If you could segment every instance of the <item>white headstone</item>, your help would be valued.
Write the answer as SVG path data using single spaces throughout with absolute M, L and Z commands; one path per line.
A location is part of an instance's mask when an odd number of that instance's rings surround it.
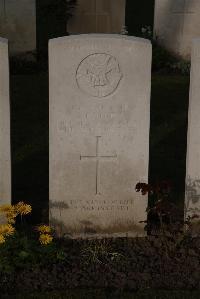
M 187 156 L 186 179 L 186 189 L 185 208 L 185 212 L 186 216 L 192 216 L 196 214 L 200 216 L 200 83 L 200 39 L 193 40 L 192 55 L 191 82 L 190 85 L 189 111 L 188 120 L 188 129 L 187 152 Z
M 11 170 L 10 147 L 10 108 L 9 87 L 9 74 L 8 51 L 8 42 L 6 39 L 0 38 L 0 204 L 11 203 Z
M 175 54 L 181 56 L 186 59 L 190 59 L 191 51 L 191 47 L 192 39 L 199 36 L 200 28 L 200 0 L 156 0 L 155 3 L 154 28 L 154 31 L 157 38 L 158 43 L 159 43 Z
M 138 181 L 148 182 L 150 99 L 151 65 L 151 45 L 149 41 L 142 39 L 117 35 L 103 35 L 84 35 L 59 38 L 50 40 L 49 49 L 50 105 L 50 219 L 51 223 L 59 234 L 70 234 L 74 236 L 103 235 L 144 235 L 143 224 L 138 222 L 146 219 L 147 198 L 135 192 L 135 186 Z
M 9 1 L 5 0 L 0 0 L 0 31 L 1 35 L 9 40 L 9 50 L 11 54 L 15 54 L 32 51 L 36 51 L 36 0 L 20 0 L 20 2 L 16 0 Z

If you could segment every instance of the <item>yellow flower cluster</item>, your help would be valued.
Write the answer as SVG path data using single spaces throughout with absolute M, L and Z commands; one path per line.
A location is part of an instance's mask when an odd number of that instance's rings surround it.
M 30 205 L 26 204 L 22 201 L 20 202 L 18 202 L 14 207 L 17 214 L 22 215 L 26 215 L 31 213 L 32 209 L 32 207 Z
M 0 214 L 3 214 L 6 218 L 8 223 L 4 224 L 0 224 L 0 244 L 6 243 L 5 242 L 7 237 L 11 236 L 15 231 L 15 227 L 14 229 L 13 224 L 15 224 L 16 218 L 19 215 L 23 216 L 31 213 L 32 209 L 32 207 L 22 201 L 21 201 L 14 205 L 4 205 L 0 206 Z M 51 235 L 51 227 L 46 225 L 41 225 L 37 227 L 37 231 L 39 232 L 40 236 L 39 235 L 39 240 L 42 245 L 46 245 L 52 242 L 53 238 Z
M 19 215 L 26 215 L 30 213 L 32 209 L 30 205 L 27 204 L 22 201 L 21 201 L 14 205 L 4 205 L 0 206 L 0 213 L 4 214 L 6 216 L 8 224 L 9 223 L 15 223 L 15 218 Z
M 15 232 L 15 228 L 10 224 L 0 224 L 0 244 L 6 243 L 5 242 L 6 239 L 4 238 L 7 237 L 11 235 Z
M 4 204 L 6 205 L 2 205 L 1 204 L 0 209 L 1 214 L 3 212 L 4 213 L 8 213 L 9 212 L 12 207 L 13 209 L 13 206 L 12 205 Z
M 7 219 L 7 222 L 10 223 L 15 223 L 15 219 L 17 215 L 15 211 L 14 206 L 10 205 L 2 205 L 0 208 L 0 213 L 5 215 Z
M 46 225 L 41 225 L 37 227 L 37 230 L 40 234 L 39 241 L 42 245 L 46 245 L 52 242 L 53 238 L 50 234 L 51 232 L 51 227 Z
M 22 201 L 14 205 L 8 205 L 8 204 L 0 206 L 0 214 L 2 214 L 6 217 L 7 221 L 7 223 L 5 224 L 0 224 L 0 244 L 1 244 L 5 243 L 6 239 L 5 237 L 7 237 L 11 235 L 15 232 L 15 228 L 11 225 L 14 224 L 15 224 L 16 218 L 19 215 L 23 216 L 28 214 L 31 213 L 32 208 L 30 208 L 32 207 Z
M 15 228 L 10 224 L 1 224 L 0 227 L 0 235 L 8 236 L 13 234 L 15 230 Z

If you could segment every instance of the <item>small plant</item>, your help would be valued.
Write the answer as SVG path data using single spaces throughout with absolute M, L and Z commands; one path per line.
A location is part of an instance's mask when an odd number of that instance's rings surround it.
M 142 37 L 148 39 L 152 41 L 153 39 L 153 31 L 151 26 L 145 26 L 141 28 Z
M 59 18 L 62 19 L 64 16 L 65 20 L 67 22 L 73 16 L 75 8 L 76 8 L 77 4 L 77 0 L 65 0 L 53 1 L 52 0 L 48 1 L 48 4 L 44 5 L 42 8 L 44 12 L 44 14 L 48 15 L 49 14 L 55 15 Z M 63 13 L 64 15 L 63 17 Z
M 3 216 L 5 223 L 1 224 L 0 225 L 0 244 L 6 243 L 5 242 L 7 238 L 15 233 L 15 228 L 14 226 L 16 222 L 16 218 L 19 217 L 21 218 L 21 223 L 23 220 L 23 216 L 30 214 L 32 209 L 30 205 L 24 203 L 24 202 L 20 202 L 15 205 L 4 205 L 0 206 L 0 214 L 3 214 Z
M 189 233 L 191 227 L 194 221 L 198 224 L 200 221 L 200 216 L 195 213 L 189 214 L 187 208 L 189 207 L 185 206 L 185 215 L 189 215 L 182 221 L 179 217 L 179 212 L 175 204 L 172 203 L 170 199 L 170 194 L 172 186 L 170 182 L 166 181 L 162 181 L 153 185 L 144 183 L 138 183 L 135 188 L 137 192 L 141 192 L 142 196 L 143 195 L 149 194 L 149 206 L 147 209 L 147 213 L 150 224 L 148 221 L 141 221 L 147 223 L 147 229 L 150 233 L 152 226 L 151 219 L 158 219 L 157 228 L 160 227 L 160 231 L 169 230 L 177 232 L 182 232 Z
M 190 215 L 187 215 L 187 213 L 188 212 L 184 213 L 188 216 L 186 216 L 184 223 L 184 229 L 185 233 L 193 235 L 199 235 L 200 219 L 200 218 L 199 214 L 196 214 L 194 213 Z
M 18 269 L 32 268 L 35 265 L 45 265 L 54 262 L 62 262 L 66 260 L 67 256 L 65 252 L 62 248 L 57 248 L 57 244 L 53 242 L 52 230 L 50 226 L 44 224 L 40 225 L 33 229 L 29 225 L 25 224 L 25 217 L 31 213 L 33 207 L 21 201 L 14 205 L 4 205 L 0 206 L 0 214 L 2 223 L 0 225 L 0 273 L 12 273 Z
M 104 239 L 102 240 L 94 240 L 84 246 L 84 247 L 81 251 L 81 256 L 84 260 L 84 263 L 89 264 L 104 264 L 109 262 L 110 261 L 115 261 L 119 259 L 121 257 L 123 257 L 123 255 L 119 253 L 114 251 L 109 243 L 109 242 Z
M 128 30 L 127 26 L 123 25 L 120 33 L 122 35 L 128 35 Z
M 147 221 L 140 221 L 146 223 L 146 229 L 150 235 L 154 235 L 160 238 L 160 244 L 164 247 L 167 258 L 168 257 L 175 252 L 176 248 L 182 243 L 186 235 L 184 233 L 184 222 L 179 219 L 178 216 L 179 212 L 177 208 L 170 200 L 170 194 L 172 186 L 170 182 L 166 181 L 162 181 L 154 184 L 138 183 L 135 188 L 137 192 L 141 192 L 142 196 L 143 195 L 149 194 L 149 206 L 147 209 Z
M 6 243 L 5 242 L 7 237 L 14 234 L 16 229 L 15 228 L 16 221 L 17 217 L 20 217 L 20 221 L 21 225 L 22 225 L 24 221 L 23 217 L 31 213 L 32 209 L 31 205 L 27 204 L 22 201 L 21 201 L 14 205 L 4 205 L 0 206 L 0 214 L 3 214 L 4 218 L 6 222 L 0 225 L 0 244 Z M 51 233 L 51 229 L 49 226 L 45 225 L 41 225 L 37 227 L 37 231 L 39 232 L 39 242 L 43 245 L 47 245 L 52 242 L 53 238 L 50 233 Z
M 175 209 L 175 205 L 173 204 L 169 201 L 172 184 L 168 181 L 162 181 L 154 184 L 138 183 L 135 188 L 136 192 L 141 192 L 142 196 L 148 194 L 149 196 L 149 206 L 147 209 L 148 216 L 154 215 L 159 218 L 160 224 L 162 227 L 162 224 L 167 223 L 171 224 L 172 222 L 172 218 L 173 210 Z

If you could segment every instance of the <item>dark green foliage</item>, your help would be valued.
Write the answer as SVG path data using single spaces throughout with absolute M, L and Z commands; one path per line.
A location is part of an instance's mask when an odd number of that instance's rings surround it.
M 62 21 L 62 18 L 64 18 L 66 22 L 66 24 L 70 17 L 72 17 L 73 13 L 77 3 L 77 0 L 45 0 L 43 6 L 42 6 L 44 14 L 48 15 L 51 14 L 52 16 L 56 14 L 56 17 Z
M 160 45 L 155 41 L 152 41 L 153 50 L 152 55 L 152 70 L 155 72 L 161 72 L 175 74 L 189 75 L 190 71 L 190 62 L 174 56 L 170 52 Z
M 55 263 L 61 261 L 65 261 L 67 256 L 65 252 L 60 249 L 54 242 L 47 245 L 41 245 L 38 240 L 38 234 L 25 230 L 27 231 L 17 231 L 14 235 L 9 237 L 4 244 L 0 244 L 0 273 L 14 273 L 20 270 L 32 269 L 36 266 L 46 266 L 50 263 Z
M 189 75 L 190 71 L 190 62 L 185 60 L 180 57 L 176 56 L 169 51 L 161 45 L 159 43 L 157 37 L 153 35 L 153 31 L 151 26 L 145 26 L 141 28 L 141 36 L 146 39 L 150 40 L 152 44 L 152 71 L 155 72 L 174 74 Z
M 130 0 L 126 0 L 126 19 L 125 21 L 127 29 L 129 33 L 129 35 L 137 36 L 141 37 L 141 30 L 144 25 L 144 24 L 153 27 L 154 13 L 154 0 L 136 0 L 138 1 Z
M 36 14 L 37 46 L 37 50 L 38 58 L 43 65 L 48 65 L 48 43 L 49 39 L 55 38 L 67 35 L 67 25 L 68 21 L 73 14 L 74 13 L 74 9 L 76 5 L 77 0 L 36 0 L 36 9 L 37 13 Z
M 177 59 L 170 54 L 166 49 L 161 46 L 160 46 L 154 41 L 153 40 L 152 62 L 152 70 L 154 71 L 158 71 L 162 70 L 167 71 L 169 72 L 170 68 L 171 65 L 175 63 L 176 63 Z

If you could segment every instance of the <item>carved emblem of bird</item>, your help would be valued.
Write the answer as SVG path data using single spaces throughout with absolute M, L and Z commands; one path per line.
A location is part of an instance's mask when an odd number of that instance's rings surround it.
M 86 76 L 88 77 L 88 81 L 90 82 L 93 87 L 106 86 L 110 84 L 108 76 L 109 72 L 110 73 L 116 68 L 115 63 L 115 62 L 112 57 L 108 56 L 104 57 L 102 56 L 100 57 L 100 56 L 95 58 L 97 59 L 92 61 L 87 61 L 86 72 Z

